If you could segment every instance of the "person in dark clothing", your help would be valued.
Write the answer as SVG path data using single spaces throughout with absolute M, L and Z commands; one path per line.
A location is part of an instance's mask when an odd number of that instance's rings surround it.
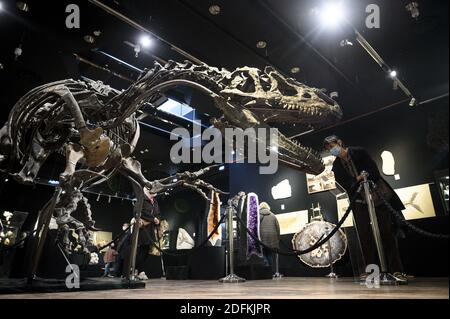
M 272 249 L 279 249 L 280 235 L 280 227 L 277 219 L 275 215 L 271 212 L 270 207 L 265 201 L 260 204 L 260 231 L 261 241 L 268 247 Z M 264 261 L 265 265 L 273 268 L 274 260 L 274 255 L 271 250 L 264 247 L 263 249 Z
M 358 185 L 363 179 L 362 172 L 365 171 L 369 174 L 368 179 L 374 182 L 379 192 L 392 206 L 395 210 L 400 211 L 404 210 L 405 208 L 399 197 L 388 183 L 383 179 L 375 162 L 367 152 L 367 151 L 360 147 L 346 147 L 341 139 L 334 135 L 324 139 L 324 146 L 336 159 L 333 165 L 333 171 L 335 176 L 335 180 L 346 190 L 350 198 L 356 197 L 356 201 L 353 208 L 353 214 L 359 236 L 362 252 L 366 265 L 374 264 L 379 265 L 378 254 L 370 222 L 368 207 L 365 201 L 363 194 L 355 194 L 358 189 Z M 384 252 L 386 257 L 387 271 L 391 273 L 403 273 L 403 268 L 398 246 L 397 235 L 400 230 L 392 213 L 375 193 L 371 193 L 374 203 Z
M 141 214 L 141 219 L 139 227 L 139 233 L 137 243 L 136 259 L 135 266 L 138 275 L 137 278 L 141 280 L 146 280 L 148 278 L 144 271 L 145 263 L 149 255 L 150 248 L 152 244 L 152 240 L 156 241 L 155 237 L 154 226 L 160 224 L 159 215 L 160 217 L 160 212 L 158 204 L 153 194 L 150 193 L 147 188 L 144 188 L 144 199 Z M 130 260 L 132 241 L 132 236 L 134 224 L 134 217 L 131 223 L 133 225 L 124 236 L 118 246 L 119 259 L 118 262 L 119 275 L 126 277 L 127 273 L 127 269 L 130 269 Z
M 148 279 L 145 273 L 144 269 L 145 263 L 149 255 L 149 253 L 152 243 L 152 241 L 156 242 L 154 226 L 160 224 L 159 215 L 160 217 L 160 212 L 158 204 L 153 194 L 150 193 L 147 188 L 144 187 L 144 199 L 143 206 L 141 214 L 141 221 L 139 234 L 138 239 L 138 245 L 136 255 L 136 269 L 138 273 L 138 278 L 142 280 Z
M 124 277 L 127 275 L 125 270 L 130 268 L 126 265 L 128 265 L 129 253 L 129 249 L 131 246 L 131 229 L 129 223 L 123 223 L 122 229 L 125 233 L 121 238 L 117 246 L 117 253 L 118 251 L 116 269 L 115 273 L 116 277 Z

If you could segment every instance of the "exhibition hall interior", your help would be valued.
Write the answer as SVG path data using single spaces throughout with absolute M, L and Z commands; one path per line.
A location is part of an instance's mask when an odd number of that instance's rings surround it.
M 449 64 L 449 1 L 395 0 L 83 0 L 62 1 L 0 0 L 0 299 L 136 299 L 449 299 L 449 200 Z

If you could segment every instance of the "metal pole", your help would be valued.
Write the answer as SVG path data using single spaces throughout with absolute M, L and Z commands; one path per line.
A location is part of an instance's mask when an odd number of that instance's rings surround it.
M 330 272 L 326 277 L 333 279 L 337 279 L 339 277 L 334 271 L 334 267 L 333 263 L 332 254 L 331 239 L 327 242 L 328 244 L 329 258 L 330 268 Z M 326 235 L 328 236 L 330 233 L 330 231 L 328 227 L 326 227 Z
M 225 277 L 219 280 L 219 282 L 224 283 L 238 283 L 245 282 L 245 279 L 238 276 L 234 273 L 234 243 L 233 224 L 234 210 L 232 205 L 232 201 L 230 200 L 227 207 L 226 212 L 228 214 L 227 218 L 228 224 L 228 256 L 229 274 Z
M 398 280 L 392 275 L 387 272 L 387 267 L 386 260 L 383 247 L 375 208 L 373 200 L 370 192 L 369 179 L 368 181 L 369 174 L 365 171 L 361 172 L 361 174 L 363 177 L 363 186 L 365 195 L 366 203 L 368 207 L 370 221 L 380 263 L 381 269 L 380 280 L 380 284 L 389 285 L 394 285 L 398 283 Z
M 276 271 L 274 275 L 273 274 L 273 279 L 280 279 L 284 277 L 284 275 L 282 275 L 279 271 L 279 254 L 277 253 L 274 255 L 275 259 L 275 265 Z
M 37 225 L 35 239 L 31 253 L 31 266 L 28 272 L 28 283 L 35 279 L 37 271 L 49 229 L 50 221 L 53 215 L 57 202 L 62 191 L 61 187 L 56 187 L 53 197 L 50 201 L 39 214 Z

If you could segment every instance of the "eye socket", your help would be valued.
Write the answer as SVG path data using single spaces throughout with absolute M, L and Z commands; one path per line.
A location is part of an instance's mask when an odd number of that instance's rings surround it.
M 240 83 L 237 87 L 240 91 L 248 93 L 254 92 L 256 91 L 255 84 L 252 78 L 248 77 L 246 79 Z
M 280 83 L 279 81 L 278 88 L 280 92 L 281 93 L 286 96 L 295 96 L 298 94 L 297 90 L 296 90 L 292 87 L 283 83 Z
M 302 96 L 303 98 L 310 99 L 312 98 L 312 95 L 308 93 L 305 92 Z
M 277 87 L 281 94 L 285 96 L 296 96 L 298 93 L 296 89 L 292 86 L 288 84 L 284 78 L 280 77 L 277 73 L 273 73 L 272 75 L 273 77 L 277 82 Z

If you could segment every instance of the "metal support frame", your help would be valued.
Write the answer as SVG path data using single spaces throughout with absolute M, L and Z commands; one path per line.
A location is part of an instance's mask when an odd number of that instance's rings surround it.
M 219 280 L 219 282 L 224 283 L 241 283 L 246 281 L 245 279 L 238 276 L 234 273 L 234 242 L 233 223 L 233 219 L 235 210 L 233 208 L 232 204 L 232 200 L 229 200 L 227 209 L 226 210 L 226 214 L 228 214 L 227 218 L 228 238 L 228 258 L 229 272 L 227 276 Z
M 31 252 L 30 265 L 27 276 L 29 285 L 36 278 L 37 270 L 39 265 L 45 243 L 48 233 L 50 222 L 57 203 L 59 197 L 62 191 L 61 187 L 57 187 L 52 198 L 50 200 L 39 213 L 38 218 L 35 229 L 36 232 L 34 237 L 34 241 Z

